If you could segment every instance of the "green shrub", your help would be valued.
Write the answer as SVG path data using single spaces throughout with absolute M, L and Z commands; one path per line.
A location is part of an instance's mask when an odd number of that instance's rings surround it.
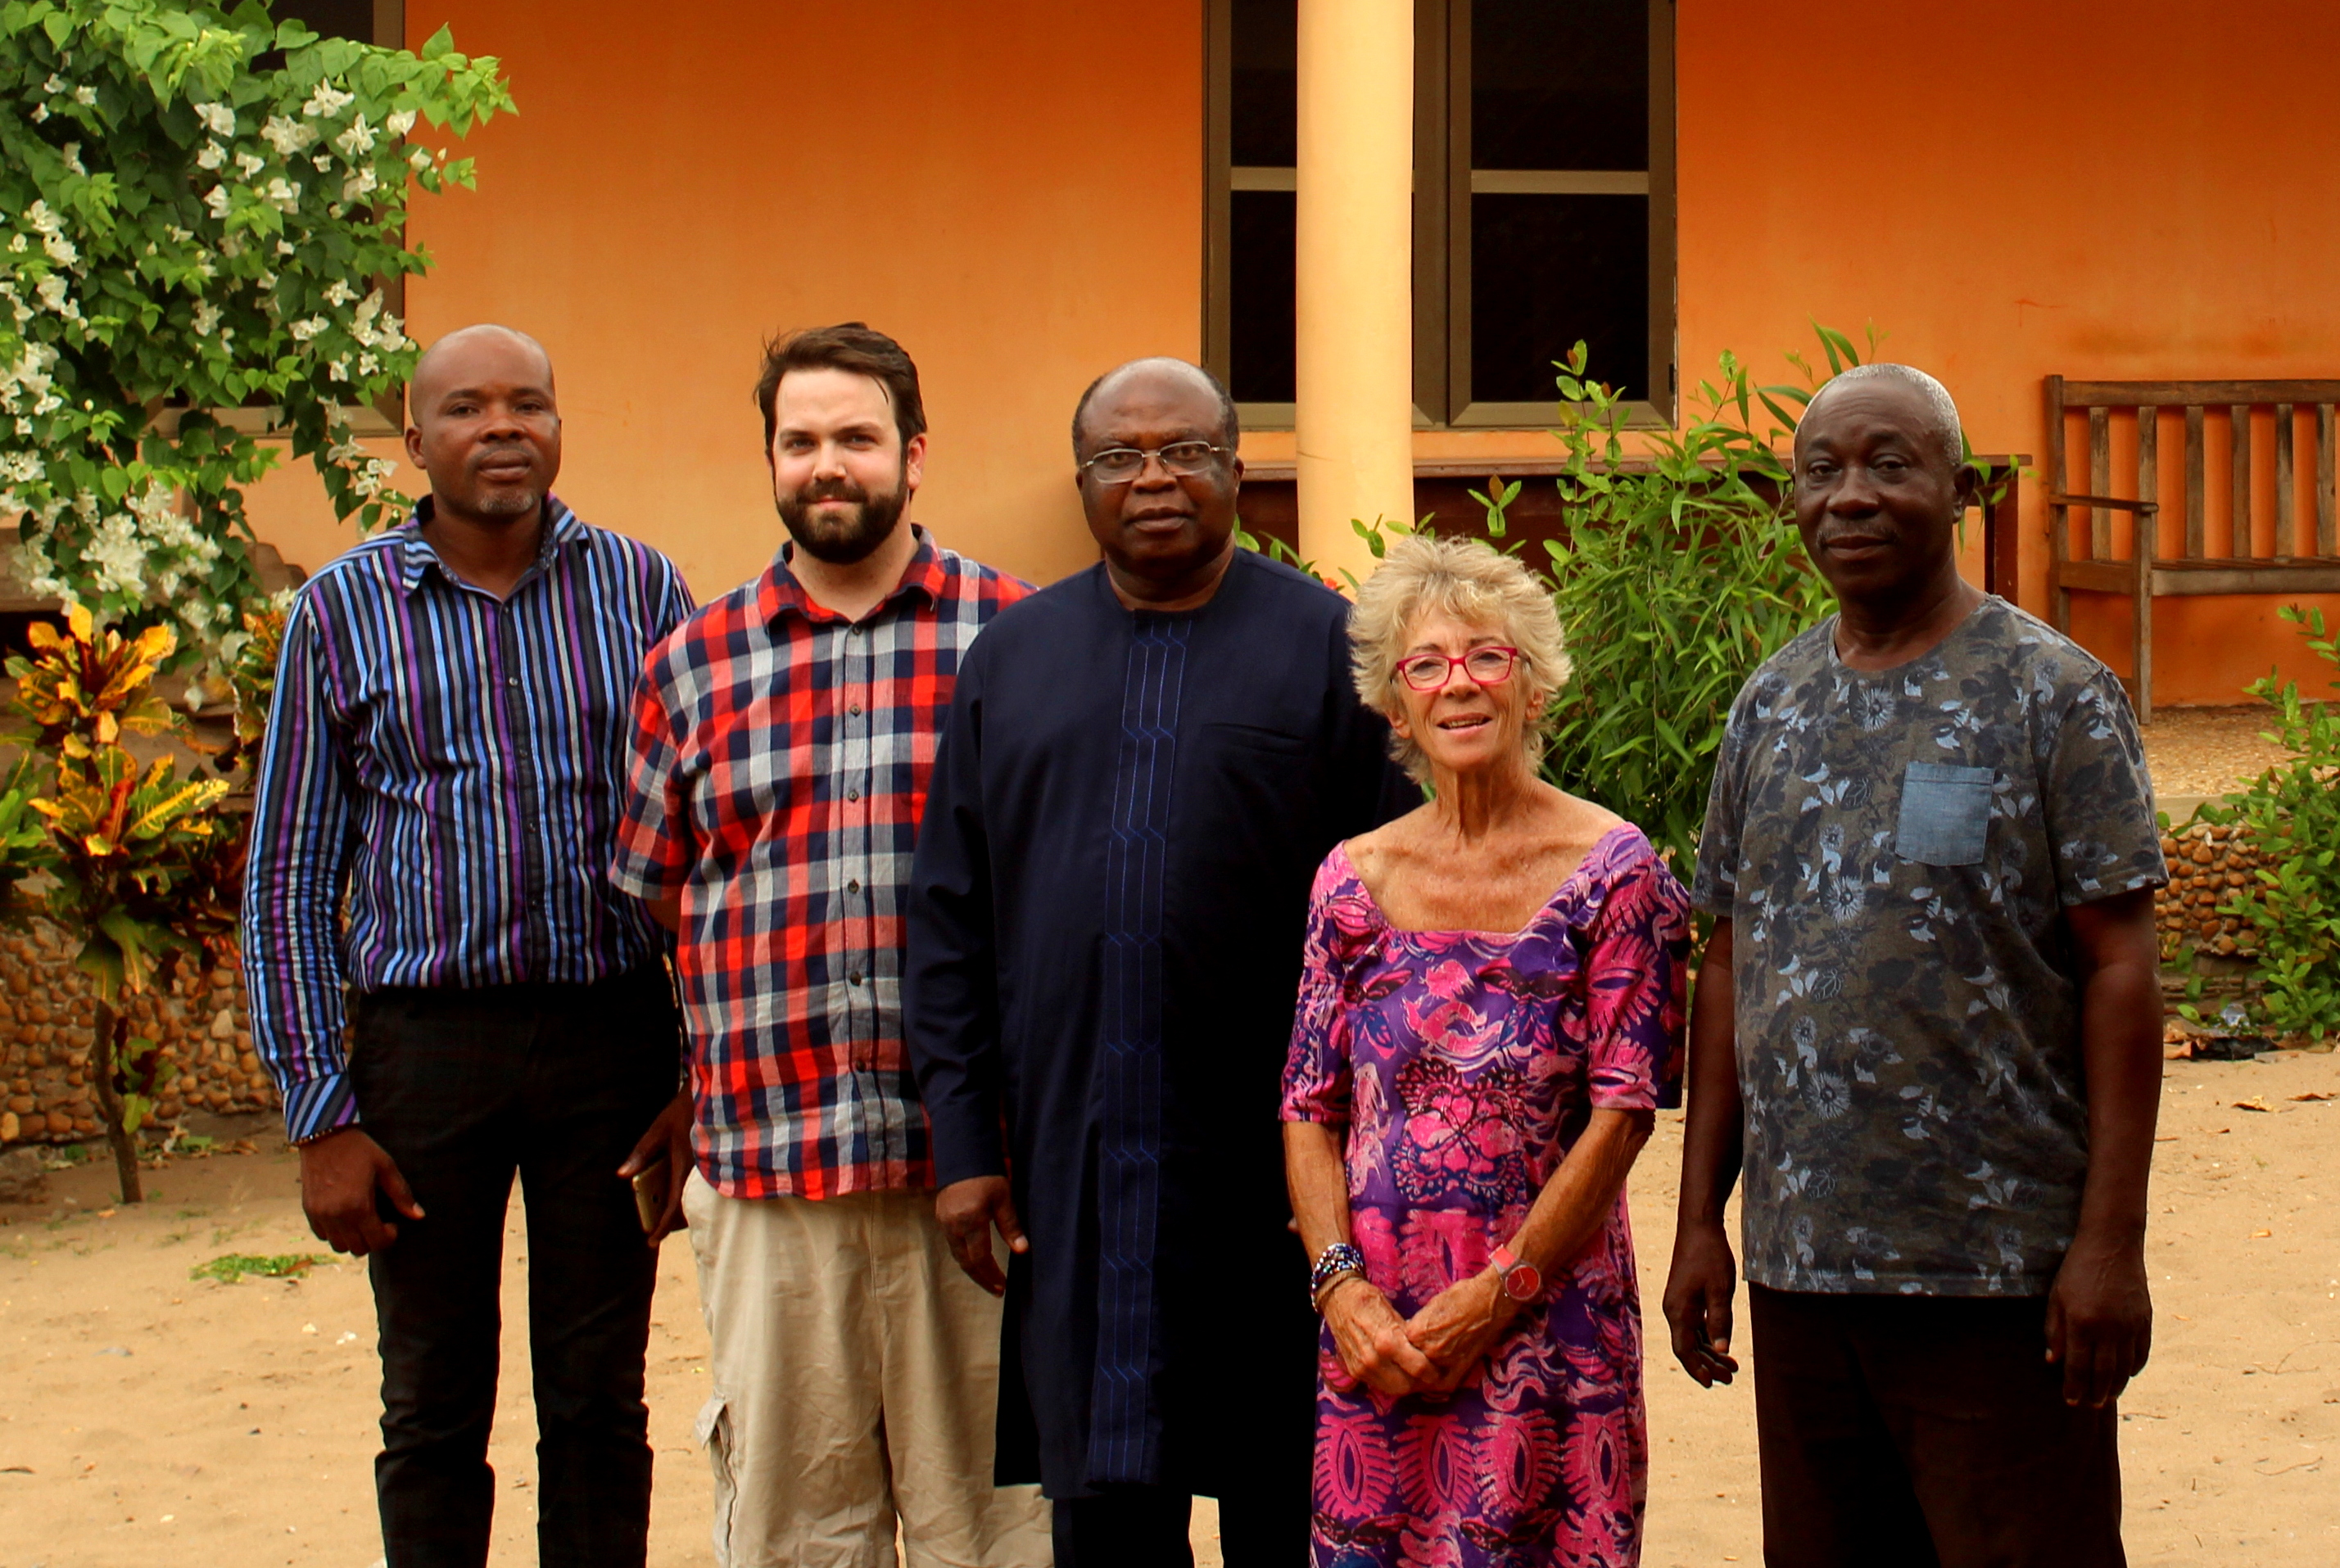
M 2242 918 L 2257 931 L 2260 1021 L 2279 1035 L 2322 1037 L 2340 1033 L 2340 703 L 2303 701 L 2296 681 L 2278 681 L 2273 670 L 2248 689 L 2274 708 L 2277 728 L 2268 735 L 2291 752 L 2291 761 L 2261 775 L 2227 807 L 2204 806 L 2202 815 L 2212 823 L 2238 823 L 2263 863 L 2256 880 L 2220 911 Z M 2295 624 L 2318 658 L 2340 667 L 2340 640 L 2328 631 L 2322 611 L 2293 605 L 2280 608 L 2281 618 Z

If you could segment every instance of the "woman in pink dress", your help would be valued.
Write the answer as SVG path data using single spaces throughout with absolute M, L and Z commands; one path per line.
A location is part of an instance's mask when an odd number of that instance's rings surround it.
M 1433 788 L 1431 804 L 1334 850 L 1317 876 L 1284 1101 L 1288 1178 L 1323 1317 L 1313 1540 L 1314 1563 L 1494 1568 L 1637 1563 L 1647 1469 L 1640 1316 L 1623 1183 L 1660 1106 L 1677 1104 L 1688 934 L 1686 895 L 1637 827 L 1538 778 L 1542 715 L 1567 669 L 1550 600 L 1519 563 L 1478 543 L 1415 537 L 1400 543 L 1360 594 L 1353 628 L 1359 689 L 1389 715 L 1401 760 Z

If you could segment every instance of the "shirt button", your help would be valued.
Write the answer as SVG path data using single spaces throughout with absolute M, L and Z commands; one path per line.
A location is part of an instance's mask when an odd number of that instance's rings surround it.
M 848 977 L 849 984 L 858 987 L 862 983 L 862 975 L 859 971 L 850 971 Z
M 862 711 L 861 705 L 855 703 L 849 705 L 848 711 L 851 715 L 858 716 Z
M 849 880 L 846 891 L 850 894 L 858 894 L 860 890 L 860 885 L 858 880 Z
M 858 802 L 860 797 L 858 789 L 848 789 L 846 797 L 848 802 Z
M 508 686 L 513 687 L 517 687 L 521 684 L 518 676 L 509 676 L 506 683 Z

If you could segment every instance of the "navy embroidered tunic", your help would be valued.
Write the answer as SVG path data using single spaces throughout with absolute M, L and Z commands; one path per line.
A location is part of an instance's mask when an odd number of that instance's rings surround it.
M 1343 600 L 1297 571 L 1239 552 L 1212 602 L 1189 614 L 1130 613 L 1098 566 L 1003 612 L 967 653 L 933 777 L 908 906 L 905 1031 L 931 1123 L 937 1184 L 1006 1172 L 1032 1249 L 1011 1263 L 1002 1364 L 999 1479 L 1042 1482 L 1052 1498 L 1132 1482 L 1213 1493 L 1264 1445 L 1290 1456 L 1305 1492 L 1315 1352 L 1302 1251 L 1288 1231 L 1277 1108 L 1313 873 L 1332 845 L 1410 808 L 1421 797 L 1386 756 L 1386 726 L 1354 697 Z M 1229 1434 L 1230 1395 L 1245 1413 Z

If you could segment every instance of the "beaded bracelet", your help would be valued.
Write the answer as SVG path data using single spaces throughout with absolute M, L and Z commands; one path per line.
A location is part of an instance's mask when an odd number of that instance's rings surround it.
M 1324 1287 L 1336 1276 L 1343 1273 L 1364 1274 L 1365 1261 L 1359 1248 L 1350 1242 L 1334 1242 L 1324 1249 L 1317 1258 L 1311 1272 L 1309 1287 L 1312 1304 L 1317 1300 Z

